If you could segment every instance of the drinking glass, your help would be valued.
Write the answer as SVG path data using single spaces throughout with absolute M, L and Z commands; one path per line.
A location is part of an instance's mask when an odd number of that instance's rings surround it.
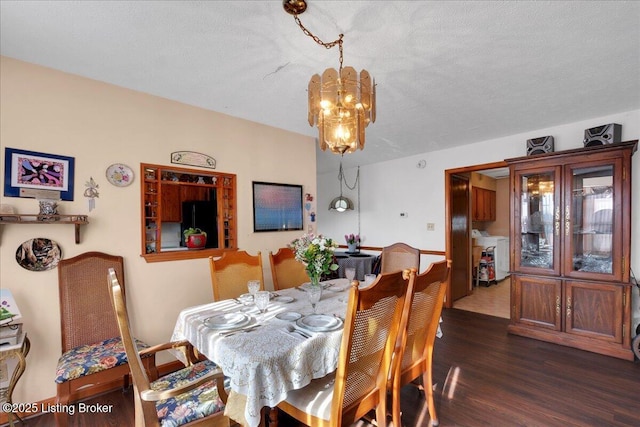
M 355 277 L 356 269 L 352 267 L 348 267 L 344 269 L 345 273 L 345 277 L 350 281 L 352 281 Z
M 368 286 L 374 282 L 377 276 L 374 274 L 365 274 L 364 278 L 365 286 Z
M 322 293 L 322 287 L 320 286 L 309 286 L 307 289 L 307 293 L 309 301 L 311 304 L 313 310 L 313 314 L 316 314 L 316 306 L 319 301 L 320 301 Z
M 259 309 L 260 313 L 265 313 L 268 305 L 269 303 L 270 296 L 270 292 L 268 291 L 257 291 L 254 296 L 255 305 Z
M 258 280 L 250 280 L 247 285 L 249 293 L 255 298 L 256 293 L 260 290 L 260 281 Z

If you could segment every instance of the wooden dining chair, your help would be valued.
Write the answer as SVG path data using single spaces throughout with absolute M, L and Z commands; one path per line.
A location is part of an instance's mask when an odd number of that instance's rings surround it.
M 219 301 L 226 299 L 236 298 L 247 292 L 247 282 L 250 280 L 260 280 L 260 290 L 264 290 L 264 282 L 261 252 L 258 252 L 256 256 L 252 256 L 245 251 L 227 251 L 219 258 L 209 257 L 209 261 L 212 281 L 214 300 Z
M 270 251 L 269 256 L 272 277 L 275 290 L 280 290 L 295 287 L 311 280 L 306 272 L 305 266 L 300 262 L 295 259 L 295 254 L 291 248 L 286 247 L 284 248 L 279 248 L 275 254 Z
M 122 257 L 99 252 L 87 252 L 71 258 L 61 260 L 58 265 L 58 276 L 62 354 L 58 361 L 56 371 L 56 404 L 66 405 L 87 396 L 87 386 L 111 386 L 121 383 L 125 389 L 129 387 L 129 367 L 118 329 L 117 321 L 112 308 L 110 293 L 104 285 L 107 268 L 113 268 L 122 279 L 122 290 L 124 294 L 124 265 Z M 154 356 L 143 358 L 145 366 L 153 377 L 158 377 Z M 68 415 L 64 412 L 56 412 L 55 417 L 58 427 L 65 427 L 68 423 Z M 139 347 L 149 347 L 145 344 L 138 341 Z
M 353 281 L 350 290 L 337 369 L 334 373 L 313 381 L 304 388 L 288 392 L 286 400 L 277 405 L 279 409 L 311 427 L 347 426 L 366 415 L 370 410 L 376 410 L 377 426 L 386 427 L 386 398 L 392 359 L 405 301 L 412 290 L 415 272 L 406 271 L 380 275 L 373 284 L 363 289 L 358 289 L 359 282 Z
M 222 370 L 209 360 L 198 362 L 195 357 L 193 348 L 188 341 L 172 342 L 161 344 L 139 351 L 133 336 L 125 303 L 125 297 L 114 268 L 108 268 L 108 284 L 105 289 L 110 290 L 113 303 L 113 307 L 121 337 L 130 365 L 134 388 L 135 427 L 186 426 L 204 425 L 218 427 L 229 426 L 229 419 L 223 415 L 227 397 L 224 387 L 224 376 Z M 162 377 L 154 381 L 150 380 L 142 363 L 141 355 L 153 354 L 164 350 L 180 350 L 185 357 L 187 367 Z
M 426 396 L 432 426 L 438 426 L 438 420 L 433 397 L 432 372 L 432 355 L 447 286 L 447 281 L 452 263 L 449 259 L 431 264 L 427 271 L 422 274 L 415 276 L 415 282 L 413 286 L 413 295 L 403 311 L 402 323 L 405 327 L 398 335 L 396 350 L 398 356 L 395 360 L 394 374 L 392 378 L 392 418 L 394 426 L 401 426 L 400 391 L 401 387 L 412 382 L 417 378 L 422 378 L 422 387 Z
M 381 273 L 386 273 L 404 270 L 414 268 L 419 272 L 420 256 L 420 250 L 404 243 L 399 242 L 383 248 L 381 254 Z

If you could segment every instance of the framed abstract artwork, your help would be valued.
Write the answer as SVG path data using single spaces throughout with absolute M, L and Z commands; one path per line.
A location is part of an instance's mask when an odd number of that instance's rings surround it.
M 299 230 L 303 230 L 303 187 L 300 185 L 259 182 L 253 181 L 253 190 L 254 232 L 284 231 Z
M 55 191 L 59 192 L 62 200 L 73 201 L 75 159 L 70 157 L 9 148 L 5 148 L 4 197 L 20 197 L 21 190 L 26 189 Z

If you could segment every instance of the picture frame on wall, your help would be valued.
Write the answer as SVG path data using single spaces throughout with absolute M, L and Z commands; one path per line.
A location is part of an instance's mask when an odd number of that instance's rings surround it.
M 5 150 L 4 197 L 21 197 L 21 190 L 27 189 L 53 191 L 59 192 L 61 200 L 73 201 L 74 197 L 74 175 L 75 161 L 73 157 L 16 149 L 7 147 Z
M 303 229 L 303 189 L 302 185 L 261 182 L 253 181 L 253 202 L 254 224 L 254 232 L 290 231 Z

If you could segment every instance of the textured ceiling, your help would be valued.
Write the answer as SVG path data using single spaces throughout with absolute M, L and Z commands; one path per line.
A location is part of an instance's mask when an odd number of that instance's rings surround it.
M 323 41 L 333 41 L 343 32 L 345 64 L 370 71 L 377 83 L 377 122 L 368 127 L 365 151 L 344 156 L 345 166 L 361 165 L 640 108 L 640 1 L 318 1 L 309 0 L 308 10 L 300 16 L 303 24 Z M 315 137 L 316 131 L 307 124 L 306 86 L 311 75 L 338 65 L 338 49 L 324 50 L 301 32 L 290 15 L 284 12 L 280 1 L 0 1 L 0 48 L 3 55 Z M 318 153 L 318 172 L 337 170 L 339 155 Z

